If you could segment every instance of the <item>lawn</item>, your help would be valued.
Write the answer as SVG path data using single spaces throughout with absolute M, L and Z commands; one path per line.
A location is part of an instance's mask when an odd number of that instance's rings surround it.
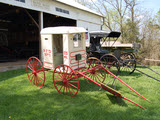
M 151 79 L 142 74 L 135 71 L 132 75 L 124 74 L 124 73 L 119 76 L 122 80 L 128 84 L 138 92 L 153 103 L 150 103 L 143 99 L 133 92 L 120 82 L 117 82 L 117 88 L 119 92 L 126 97 L 141 105 L 147 109 L 144 110 L 129 102 L 122 99 L 118 104 L 116 97 L 108 92 L 103 90 L 99 90 L 99 87 L 93 84 L 87 83 L 84 78 L 79 78 L 80 84 L 80 89 L 77 95 L 74 97 L 59 94 L 54 87 L 52 77 L 52 73 L 46 73 L 46 79 L 45 83 L 44 88 L 38 88 L 32 85 L 28 79 L 25 69 L 20 69 L 0 73 L 0 120 L 6 120 L 10 119 L 15 120 L 160 120 L 160 82 Z M 155 77 L 160 79 L 160 76 L 152 73 L 147 69 L 146 69 L 138 65 L 138 69 L 142 70 L 147 73 Z M 152 68 L 160 73 L 160 67 L 153 66 Z

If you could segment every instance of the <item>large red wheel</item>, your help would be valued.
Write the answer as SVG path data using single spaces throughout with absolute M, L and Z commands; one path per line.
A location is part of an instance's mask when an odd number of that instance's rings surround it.
M 45 74 L 44 69 L 42 65 L 42 64 L 38 58 L 34 57 L 30 57 L 27 62 L 26 67 L 26 71 L 29 79 L 32 84 L 36 86 L 41 87 L 44 85 L 45 79 Z
M 103 83 L 106 77 L 106 71 L 102 69 L 94 69 L 87 74 L 85 75 L 90 78 L 96 82 L 101 83 Z M 94 57 L 91 57 L 87 59 L 87 65 L 88 69 L 90 69 L 98 65 L 99 65 L 103 66 L 102 62 L 98 59 Z M 88 79 L 86 79 L 88 83 L 89 82 L 90 83 Z
M 79 82 L 78 78 L 76 74 L 69 66 L 65 65 L 58 65 L 55 69 L 53 73 L 53 82 L 55 87 L 60 94 L 65 94 L 70 96 L 73 97 L 78 93 L 79 87 Z

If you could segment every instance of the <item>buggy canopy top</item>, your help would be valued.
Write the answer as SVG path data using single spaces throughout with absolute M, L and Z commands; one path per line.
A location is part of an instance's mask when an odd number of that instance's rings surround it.
M 97 37 L 103 38 L 104 37 L 108 37 L 119 38 L 121 34 L 120 32 L 113 31 L 109 32 L 101 30 L 102 31 L 92 31 L 88 34 L 90 34 L 90 37 L 96 38 Z
M 73 27 L 65 26 L 61 26 L 59 27 L 48 27 L 41 30 L 41 34 L 61 34 L 76 33 L 87 32 L 87 30 L 82 27 Z

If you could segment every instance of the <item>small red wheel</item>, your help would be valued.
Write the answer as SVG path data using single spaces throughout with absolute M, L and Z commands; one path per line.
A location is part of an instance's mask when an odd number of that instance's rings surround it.
M 78 92 L 79 88 L 79 82 L 78 78 L 76 74 L 69 66 L 65 65 L 58 65 L 55 69 L 53 73 L 53 82 L 56 89 L 60 94 L 66 94 L 72 96 L 70 97 L 74 97 Z
M 27 62 L 26 67 L 26 71 L 29 79 L 32 84 L 36 86 L 41 87 L 44 85 L 45 79 L 45 74 L 44 69 L 42 65 L 42 64 L 38 58 L 34 57 L 30 57 Z
M 96 82 L 97 82 L 100 83 L 98 82 L 103 83 L 106 77 L 106 71 L 102 69 L 95 69 L 94 71 L 94 69 L 88 73 L 87 76 Z M 89 59 L 88 57 L 87 63 L 88 69 L 90 69 L 98 65 L 99 65 L 103 66 L 102 62 L 98 59 L 94 57 L 90 57 Z M 89 83 L 91 82 L 87 79 L 86 78 L 87 82 L 89 82 Z

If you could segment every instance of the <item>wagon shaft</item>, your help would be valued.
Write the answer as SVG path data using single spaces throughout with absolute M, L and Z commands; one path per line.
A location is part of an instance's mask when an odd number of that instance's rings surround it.
M 138 104 L 129 99 L 122 96 L 121 93 L 120 93 L 117 91 L 106 85 L 102 83 L 98 83 L 93 80 L 82 73 L 78 71 L 74 71 L 76 72 L 80 75 L 86 78 L 97 85 L 109 92 L 113 94 L 126 100 L 136 105 L 145 110 L 145 108 Z M 103 67 L 99 65 L 99 66 L 97 66 L 94 68 L 91 69 L 100 68 L 101 67 L 103 70 Z
M 117 96 L 122 97 L 121 93 L 110 87 L 109 86 L 102 83 L 100 83 L 102 88 L 113 94 Z

